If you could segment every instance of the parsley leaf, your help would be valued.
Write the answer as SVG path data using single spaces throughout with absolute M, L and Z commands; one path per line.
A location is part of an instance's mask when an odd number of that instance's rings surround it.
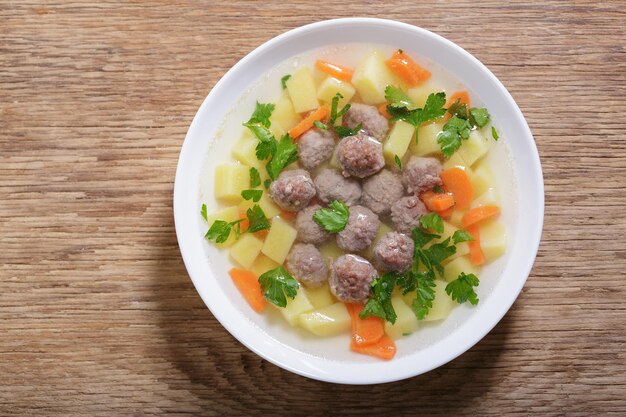
M 267 229 L 271 227 L 270 223 L 261 207 L 256 204 L 253 207 L 248 209 L 246 213 L 249 224 L 247 232 L 252 233 L 262 230 Z
M 270 179 L 266 179 L 263 184 L 266 189 L 268 189 L 269 188 L 271 184 L 271 180 Z
M 476 305 L 479 301 L 476 293 L 473 287 L 479 286 L 479 279 L 473 274 L 466 275 L 465 273 L 461 272 L 457 279 L 454 280 L 447 284 L 445 290 L 448 295 L 454 300 L 461 304 L 469 300 L 472 305 Z
M 387 86 L 385 90 L 385 97 L 390 103 L 387 107 L 387 112 L 392 116 L 391 121 L 404 120 L 417 128 L 423 123 L 443 117 L 446 112 L 444 107 L 446 99 L 445 92 L 431 93 L 428 97 L 423 108 L 415 108 L 415 106 L 408 96 L 399 88 L 391 86 Z
M 447 238 L 442 242 L 434 244 L 428 248 L 422 250 L 428 259 L 430 266 L 435 269 L 441 274 L 443 274 L 444 269 L 441 263 L 442 261 L 456 253 L 456 248 L 454 244 L 450 245 L 450 238 Z
M 341 93 L 337 92 L 331 101 L 331 110 L 329 122 L 330 126 L 334 126 L 336 120 L 344 115 L 351 106 L 347 103 L 342 109 L 338 111 L 338 102 L 343 96 Z
M 461 146 L 461 139 L 468 139 L 471 127 L 467 120 L 453 116 L 443 127 L 443 131 L 439 133 L 437 141 L 440 145 L 442 153 L 446 158 L 450 158 L 455 151 Z
M 206 204 L 202 204 L 201 209 L 201 215 L 206 222 L 207 220 L 207 208 Z
M 246 200 L 251 200 L 254 202 L 258 202 L 262 196 L 263 192 L 262 190 L 242 190 L 241 192 L 241 196 Z
M 490 114 L 486 108 L 471 108 L 469 111 L 470 116 L 469 117 L 470 124 L 479 128 L 481 128 L 485 126 L 489 123 L 490 119 Z
M 455 244 L 462 243 L 460 242 L 472 241 L 474 240 L 473 236 L 468 232 L 464 230 L 456 230 L 453 235 L 452 238 Z
M 257 145 L 255 149 L 256 151 L 256 155 L 259 160 L 266 160 L 276 152 L 276 140 L 272 137 L 267 141 L 260 141 Z
M 395 155 L 394 157 L 394 161 L 399 168 L 401 171 L 402 169 L 402 163 L 399 157 L 397 156 L 399 155 Z
M 285 134 L 276 144 L 275 152 L 273 153 L 272 158 L 266 167 L 268 173 L 271 179 L 275 180 L 283 169 L 290 164 L 296 161 L 298 158 L 297 148 L 289 134 Z
M 255 188 L 261 185 L 261 180 L 259 171 L 255 168 L 251 167 L 249 171 L 250 175 L 250 186 L 251 188 Z
M 493 125 L 491 129 L 493 139 L 496 141 L 499 139 L 499 136 L 497 131 L 495 127 Z
M 435 185 L 432 189 L 433 192 L 438 194 L 445 193 L 445 190 L 439 185 Z
M 443 233 L 444 229 L 443 220 L 438 214 L 433 212 L 434 213 L 429 213 L 424 215 L 420 217 L 420 223 L 423 228 L 433 230 L 438 233 Z
M 233 225 L 232 224 L 222 220 L 215 220 L 205 235 L 206 240 L 215 240 L 216 243 L 221 243 L 225 242 L 228 238 L 232 229 Z
M 345 126 L 338 125 L 334 126 L 333 125 L 333 129 L 340 139 L 344 138 L 344 137 L 356 135 L 362 128 L 362 123 L 360 123 L 353 129 L 351 129 Z
M 242 124 L 249 128 L 259 141 L 259 143 L 256 148 L 256 155 L 259 160 L 264 160 L 272 156 L 275 151 L 276 145 L 276 141 L 273 135 L 268 128 L 272 125 L 269 119 L 276 105 L 270 103 L 266 104 L 257 102 L 255 110 L 249 120 Z
M 390 85 L 385 88 L 385 99 L 391 103 L 387 106 L 398 109 L 405 108 L 408 110 L 412 110 L 416 108 L 413 102 L 400 88 Z
M 275 107 L 275 105 L 271 103 L 264 104 L 257 101 L 255 109 L 251 117 L 247 123 L 252 124 L 259 124 L 267 128 L 271 127 L 271 122 L 269 119 Z
M 432 93 L 428 96 L 423 109 L 417 109 L 406 121 L 417 127 L 421 124 L 429 121 L 438 119 L 444 116 L 447 110 L 443 107 L 445 104 L 446 98 L 445 92 L 439 92 L 437 93 Z
M 392 273 L 387 273 L 382 276 L 377 278 L 372 284 L 373 297 L 369 299 L 364 308 L 359 315 L 360 318 L 364 318 L 368 316 L 374 316 L 383 318 L 393 324 L 396 320 L 397 316 L 391 302 L 391 297 L 397 278 L 396 274 Z
M 328 130 L 328 126 L 321 122 L 316 120 L 316 121 L 313 122 L 313 125 L 318 128 L 324 130 Z
M 414 228 L 411 234 L 416 248 L 421 248 L 431 241 L 431 240 L 436 239 L 440 237 L 440 235 L 432 234 L 426 232 L 418 228 Z
M 281 264 L 281 266 L 263 273 L 259 278 L 260 285 L 266 299 L 273 304 L 279 307 L 286 307 L 287 303 L 287 297 L 293 299 L 296 297 L 299 286 L 298 282 L 293 278 L 285 268 Z
M 291 78 L 291 74 L 287 74 L 281 78 L 281 83 L 282 89 L 286 89 L 286 82 Z
M 458 98 L 455 102 L 451 104 L 447 111 L 451 116 L 455 116 L 459 118 L 466 119 L 467 119 L 468 115 L 467 105 L 465 103 L 461 103 L 460 98 Z
M 313 220 L 328 232 L 333 233 L 337 233 L 343 230 L 348 222 L 349 214 L 349 210 L 347 205 L 341 201 L 335 200 L 330 203 L 327 208 L 323 208 L 316 211 L 313 215 Z
M 413 299 L 411 307 L 416 316 L 419 320 L 423 320 L 428 315 L 429 311 L 432 307 L 435 296 L 434 287 L 435 289 L 435 277 L 433 273 L 429 272 L 420 272 L 415 272 L 416 290 L 416 298 Z

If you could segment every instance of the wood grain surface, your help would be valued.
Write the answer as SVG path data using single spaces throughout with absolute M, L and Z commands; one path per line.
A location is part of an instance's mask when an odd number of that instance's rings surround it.
M 626 416 L 626 209 L 626 5 L 624 1 L 457 2 L 368 2 L 319 0 L 314 2 L 82 1 L 47 2 L 22 0 L 0 2 L 0 353 L 0 415 L 94 416 L 172 414 L 187 415 L 536 415 Z M 451 39 L 483 61 L 509 89 L 526 116 L 540 151 L 546 186 L 546 214 L 543 238 L 536 264 L 518 301 L 498 326 L 469 352 L 433 372 L 404 381 L 369 387 L 339 386 L 305 379 L 282 370 L 252 354 L 225 331 L 205 307 L 188 278 L 176 242 L 172 211 L 173 180 L 178 154 L 188 127 L 202 100 L 226 70 L 259 44 L 289 29 L 318 20 L 347 16 L 371 16 L 395 19 L 427 28 Z

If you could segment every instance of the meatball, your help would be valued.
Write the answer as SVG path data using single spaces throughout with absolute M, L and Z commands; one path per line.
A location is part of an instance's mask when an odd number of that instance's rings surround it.
M 388 213 L 392 204 L 404 196 L 404 188 L 399 175 L 395 174 L 389 170 L 385 169 L 363 181 L 363 191 L 361 199 L 361 203 L 370 209 L 376 214 L 381 215 Z
M 391 219 L 396 228 L 396 230 L 403 233 L 410 234 L 413 228 L 419 226 L 420 218 L 423 214 L 427 213 L 427 210 L 424 204 L 415 196 L 408 196 L 400 199 L 391 206 Z
M 389 129 L 389 121 L 380 113 L 376 107 L 369 105 L 357 103 L 353 103 L 343 117 L 343 125 L 353 129 L 357 127 L 359 123 L 362 125 L 362 129 L 369 135 L 381 141 L 384 140 Z
M 334 169 L 323 169 L 316 177 L 314 181 L 318 196 L 321 201 L 327 204 L 335 200 L 339 200 L 350 206 L 357 204 L 360 200 L 362 191 L 359 182 L 353 179 L 343 177 L 339 171 Z
M 301 136 L 297 142 L 299 159 L 300 164 L 306 169 L 310 171 L 316 168 L 331 157 L 335 147 L 335 138 L 332 132 L 326 130 L 316 129 L 310 129 Z
M 278 179 L 271 184 L 269 191 L 269 195 L 274 202 L 282 208 L 288 211 L 297 211 L 307 206 L 310 200 L 315 196 L 316 192 L 314 184 L 308 172 L 302 169 L 296 169 L 294 170 L 284 171 L 279 175 Z
M 319 250 L 312 244 L 295 243 L 291 249 L 285 260 L 285 267 L 297 280 L 307 287 L 320 287 L 327 281 L 328 273 L 327 267 Z
M 439 160 L 433 157 L 418 157 L 412 156 L 409 160 L 404 169 L 403 176 L 403 180 L 408 192 L 420 193 L 424 191 L 431 190 L 434 186 L 441 185 L 442 181 L 438 174 L 442 171 L 442 166 Z
M 378 274 L 370 262 L 360 256 L 349 254 L 339 256 L 331 266 L 331 273 L 329 281 L 331 291 L 340 301 L 355 303 L 364 302 L 368 299 L 372 282 Z
M 337 234 L 337 243 L 340 248 L 347 251 L 356 252 L 362 251 L 369 247 L 376 236 L 381 223 L 376 214 L 366 207 L 358 205 L 350 208 L 348 221 L 344 229 Z
M 297 238 L 300 242 L 312 244 L 320 244 L 327 240 L 331 235 L 313 220 L 313 214 L 322 207 L 317 204 L 313 204 L 298 212 L 295 221 L 295 226 L 297 230 Z
M 359 178 L 364 178 L 374 174 L 384 168 L 385 162 L 383 155 L 382 144 L 378 141 L 360 131 L 356 136 L 349 136 L 340 141 L 337 147 L 337 158 L 343 170 L 343 175 L 347 177 L 352 176 Z
M 414 247 L 414 243 L 412 239 L 403 233 L 393 232 L 389 232 L 378 241 L 373 250 L 374 261 L 378 268 L 388 271 L 404 272 L 411 266 L 413 257 Z

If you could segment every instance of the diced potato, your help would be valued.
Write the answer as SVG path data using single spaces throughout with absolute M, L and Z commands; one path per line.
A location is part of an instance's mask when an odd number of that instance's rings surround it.
M 328 262 L 329 257 L 334 261 L 335 260 L 344 253 L 336 244 L 336 240 L 334 238 L 323 244 L 319 248 L 323 259 Z
M 392 296 L 391 301 L 394 309 L 398 317 L 393 325 L 389 321 L 385 321 L 385 333 L 393 339 L 397 339 L 416 330 L 418 326 L 418 320 L 413 311 L 404 301 L 401 296 Z
M 491 146 L 493 141 L 484 136 L 479 130 L 472 130 L 467 140 L 462 140 L 462 143 L 460 147 L 457 151 L 469 167 L 471 166 L 487 153 Z
M 239 219 L 239 212 L 237 206 L 230 206 L 209 214 L 207 216 L 207 224 L 209 229 L 215 220 L 222 220 L 227 222 L 231 222 L 235 221 Z M 225 248 L 231 246 L 235 241 L 235 237 L 234 233 L 231 233 L 226 241 L 222 243 L 215 243 L 216 247 Z
M 414 135 L 416 129 L 411 124 L 400 120 L 395 123 L 388 137 L 383 146 L 383 153 L 388 163 L 393 164 L 396 155 L 401 159 L 403 158 Z
M 322 286 L 317 288 L 307 288 L 309 300 L 314 307 L 314 308 L 319 309 L 330 305 L 336 302 L 335 298 L 330 291 L 329 286 L 326 284 Z
M 495 188 L 489 188 L 471 202 L 470 208 L 480 207 L 478 206 L 492 205 L 499 206 L 500 204 L 499 194 Z
M 234 163 L 227 163 L 216 166 L 215 176 L 215 194 L 216 198 L 232 202 L 238 202 L 242 200 L 241 191 L 248 188 L 250 179 L 249 172 L 249 167 L 245 165 Z
M 251 234 L 243 234 L 232 246 L 230 250 L 230 256 L 244 268 L 249 269 L 259 254 L 263 245 L 263 241 Z
M 307 291 L 304 287 L 300 286 L 297 293 L 296 297 L 293 299 L 287 298 L 287 306 L 283 308 L 277 307 L 283 316 L 291 326 L 297 326 L 299 317 L 302 314 L 313 310 L 313 306 L 310 302 L 308 298 Z
M 295 111 L 301 113 L 313 110 L 319 107 L 319 103 L 317 98 L 317 94 L 312 72 L 310 68 L 306 67 L 303 67 L 292 74 L 292 75 L 286 82 L 286 87 Z
M 462 256 L 464 257 L 458 257 L 450 262 L 444 267 L 444 271 L 443 278 L 448 282 L 455 280 L 459 276 L 461 272 L 468 274 L 473 274 L 478 276 L 480 271 L 478 266 L 473 265 L 470 261 L 468 257 Z
M 334 168 L 339 169 L 341 170 L 342 168 L 338 160 L 337 156 L 336 147 L 335 150 L 332 155 L 329 163 L 330 167 Z
M 268 197 L 267 191 L 264 191 L 259 201 L 255 203 L 251 200 L 242 200 L 238 206 L 240 213 L 246 213 L 248 208 L 252 208 L 253 204 L 258 204 L 264 212 L 267 218 L 271 218 L 281 213 L 281 209 Z
M 302 118 L 295 110 L 291 100 L 285 92 L 276 102 L 274 109 L 270 118 L 271 125 L 275 123 L 279 124 L 283 129 L 288 130 L 295 126 Z
M 454 152 L 451 157 L 445 160 L 442 166 L 444 170 L 456 167 L 459 167 L 463 169 L 468 173 L 470 173 L 470 170 L 465 162 L 461 156 L 458 152 Z
M 276 268 L 280 265 L 274 261 L 263 254 L 259 254 L 251 266 L 250 269 L 255 275 L 259 276 L 268 271 Z
M 479 196 L 492 187 L 495 181 L 495 177 L 493 172 L 487 163 L 480 163 L 471 171 L 470 181 L 471 181 L 475 196 Z
M 373 256 L 373 249 L 381 238 L 387 233 L 392 231 L 393 230 L 390 226 L 385 223 L 380 222 L 382 223 L 381 224 L 375 237 L 371 244 L 364 252 L 365 257 L 370 258 Z
M 261 251 L 271 259 L 280 264 L 282 264 L 291 248 L 292 245 L 296 238 L 297 232 L 291 225 L 280 217 L 275 217 L 272 222 L 272 225 L 263 245 Z
M 366 104 L 379 104 L 385 102 L 385 88 L 389 85 L 394 85 L 398 84 L 393 75 L 384 62 L 384 58 L 380 52 L 374 51 L 360 62 L 355 69 L 352 79 L 352 83 L 358 92 L 362 100 Z
M 259 141 L 246 129 L 240 138 L 235 144 L 232 149 L 232 156 L 244 165 L 257 167 L 260 162 L 256 156 L 255 149 Z
M 351 327 L 351 319 L 344 304 L 339 302 L 312 311 L 299 316 L 299 323 L 301 327 L 319 336 L 330 336 L 348 332 Z
M 504 254 L 506 250 L 506 231 L 504 225 L 497 221 L 492 221 L 480 226 L 480 240 L 481 248 L 485 257 L 486 263 L 491 262 Z
M 462 219 L 466 211 L 464 210 L 458 210 L 454 209 L 448 221 L 453 225 L 457 227 L 462 227 Z
M 432 122 L 420 126 L 417 131 L 417 143 L 412 139 L 410 146 L 410 151 L 413 155 L 420 156 L 425 156 L 440 153 L 440 146 L 437 140 L 437 136 L 442 130 L 443 126 L 443 122 Z
M 350 102 L 356 91 L 354 87 L 350 83 L 336 79 L 332 77 L 327 77 L 319 86 L 317 92 L 317 98 L 327 104 L 331 104 L 334 96 L 339 93 L 344 97 L 338 100 L 338 109 L 342 108 L 346 104 Z
M 269 129 L 276 139 L 280 139 L 286 132 L 286 131 L 282 126 L 281 124 L 275 121 L 271 123 Z
M 445 289 L 447 282 L 440 280 L 435 281 L 436 286 L 434 290 L 435 290 L 435 298 L 433 301 L 433 305 L 428 314 L 424 319 L 424 321 L 435 321 L 445 319 L 450 313 L 455 306 L 455 302 L 451 298 L 445 291 Z
M 417 107 L 423 108 L 424 105 L 429 95 L 429 94 L 444 91 L 445 93 L 445 90 L 440 84 L 433 80 L 430 79 L 425 82 L 415 87 L 408 90 L 407 94 L 409 97 Z

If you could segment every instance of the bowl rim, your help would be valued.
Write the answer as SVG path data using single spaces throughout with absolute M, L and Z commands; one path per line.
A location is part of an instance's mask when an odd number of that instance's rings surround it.
M 393 382 L 425 373 L 454 359 L 470 349 L 487 335 L 501 320 L 509 310 L 521 291 L 531 271 L 540 244 L 544 218 L 544 185 L 541 164 L 536 144 L 524 116 L 509 92 L 494 74 L 481 62 L 471 54 L 451 41 L 433 32 L 407 23 L 387 19 L 356 17 L 324 20 L 298 27 L 278 35 L 262 44 L 250 52 L 227 71 L 211 90 L 196 113 L 188 130 L 179 155 L 174 184 L 173 203 L 174 219 L 177 238 L 183 260 L 189 275 L 204 303 L 224 328 L 241 343 L 259 356 L 280 367 L 294 373 L 310 378 L 327 382 L 358 385 Z M 289 351 L 297 353 L 301 361 L 312 362 L 325 361 L 337 368 L 337 363 L 321 358 L 313 358 L 290 347 L 281 345 L 283 355 L 278 355 L 267 346 L 277 348 L 276 344 L 268 343 L 254 343 L 243 328 L 244 322 L 234 323 L 211 303 L 209 294 L 201 289 L 198 283 L 201 278 L 195 274 L 190 247 L 193 243 L 181 226 L 185 223 L 184 202 L 182 188 L 184 162 L 190 151 L 191 133 L 199 122 L 200 114 L 208 107 L 212 97 L 239 71 L 255 58 L 289 38 L 303 36 L 312 32 L 326 29 L 337 25 L 350 26 L 379 25 L 387 28 L 414 32 L 422 36 L 429 37 L 473 62 L 481 72 L 488 76 L 489 80 L 504 96 L 523 129 L 521 135 L 529 142 L 531 166 L 525 168 L 530 169 L 536 174 L 535 193 L 536 201 L 534 205 L 537 228 L 531 231 L 531 237 L 525 253 L 528 257 L 520 271 L 522 278 L 517 281 L 508 298 L 500 304 L 500 309 L 476 331 L 471 334 L 471 339 L 460 348 L 456 347 L 439 358 L 422 367 L 393 367 L 395 372 L 389 372 L 380 365 L 390 365 L 395 362 L 358 363 L 359 370 L 349 366 L 331 373 L 315 371 L 316 366 L 301 366 L 298 361 L 286 360 L 285 356 Z

